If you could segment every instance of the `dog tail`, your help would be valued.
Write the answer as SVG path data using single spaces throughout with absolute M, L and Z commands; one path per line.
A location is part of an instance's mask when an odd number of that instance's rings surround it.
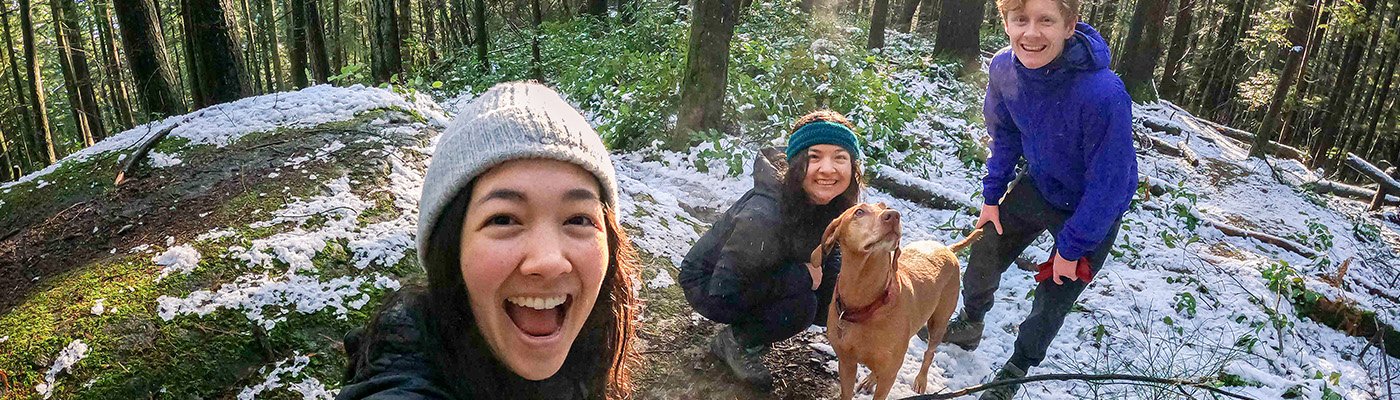
M 981 239 L 984 233 L 982 228 L 980 228 L 975 230 L 964 239 L 949 246 L 949 249 L 955 253 L 959 252 L 963 249 L 967 247 Z

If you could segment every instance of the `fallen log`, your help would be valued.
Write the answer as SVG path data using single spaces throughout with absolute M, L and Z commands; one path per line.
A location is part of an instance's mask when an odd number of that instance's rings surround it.
M 160 141 L 173 131 L 177 127 L 186 123 L 197 117 L 202 115 L 205 111 L 201 111 L 185 118 L 179 122 L 170 125 L 157 132 L 150 138 L 144 142 L 131 154 L 126 158 L 115 179 L 114 185 L 120 186 L 125 180 L 125 176 L 131 173 L 134 168 L 141 160 L 145 159 L 151 149 Z
M 158 142 L 170 133 L 176 127 L 181 124 L 176 123 L 169 126 L 159 131 L 151 138 L 141 144 L 141 146 L 126 158 L 115 179 L 114 185 L 120 186 L 125 180 L 125 176 L 132 172 L 134 168 L 141 160 L 145 159 L 149 152 L 154 146 Z
M 1206 124 L 1225 136 L 1251 146 L 1255 139 L 1255 134 L 1224 125 L 1198 117 L 1193 116 L 1191 117 Z M 1299 149 L 1276 142 L 1271 141 L 1266 144 L 1266 152 L 1278 157 L 1291 159 L 1303 162 L 1306 158 L 1303 152 Z
M 1219 221 L 1204 217 L 1200 219 L 1228 236 L 1237 237 L 1245 237 L 1250 238 L 1279 247 L 1283 249 L 1309 258 L 1317 258 L 1320 254 L 1316 251 L 1304 245 L 1288 239 L 1264 233 L 1232 226 Z
M 1321 194 L 1329 194 L 1364 201 L 1370 201 L 1374 199 L 1377 191 L 1366 188 L 1328 180 L 1319 180 L 1319 181 L 1308 183 L 1304 185 L 1305 189 Z M 1385 205 L 1391 205 L 1400 204 L 1400 198 L 1393 194 L 1388 194 L 1385 200 Z
M 1190 165 L 1194 167 L 1199 165 L 1199 160 L 1195 153 L 1187 146 L 1182 143 L 1173 144 L 1164 140 L 1148 135 L 1141 136 L 1150 144 L 1151 148 L 1159 153 L 1170 156 L 1184 159 Z
M 976 216 L 981 211 L 972 202 L 960 200 L 947 193 L 941 193 L 935 190 L 932 183 L 888 166 L 877 165 L 871 172 L 870 186 L 890 194 L 895 197 L 910 201 L 931 208 L 949 210 L 960 210 Z
M 1379 168 L 1369 163 L 1352 153 L 1348 153 L 1345 161 L 1347 165 L 1376 182 L 1382 188 L 1388 192 L 1395 192 L 1400 193 L 1400 183 L 1395 179 L 1390 177 Z
M 1154 119 L 1144 118 L 1142 122 L 1144 126 L 1155 131 L 1164 132 L 1174 135 L 1180 135 L 1182 131 L 1181 127 L 1163 124 Z

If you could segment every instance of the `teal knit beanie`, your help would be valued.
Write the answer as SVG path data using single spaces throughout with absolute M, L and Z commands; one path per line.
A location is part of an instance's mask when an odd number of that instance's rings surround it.
M 852 153 L 853 157 L 858 159 L 862 157 L 860 145 L 853 131 L 844 125 L 839 123 L 826 121 L 815 121 L 804 125 L 791 135 L 788 140 L 788 144 L 785 150 L 786 156 L 790 160 L 810 147 L 819 144 L 829 144 L 839 146 Z

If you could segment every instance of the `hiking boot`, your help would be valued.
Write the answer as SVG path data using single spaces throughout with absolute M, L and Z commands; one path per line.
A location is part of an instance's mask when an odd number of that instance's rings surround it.
M 965 350 L 970 351 L 974 350 L 979 346 L 983 331 L 984 326 L 984 322 L 980 321 L 969 321 L 962 314 L 950 321 L 942 342 L 954 344 Z
M 1008 385 L 995 387 L 984 392 L 979 398 L 979 400 L 1011 400 L 1019 390 L 1019 384 Z M 1023 378 L 1027 375 L 1026 371 L 1008 361 L 995 375 L 992 381 L 999 381 L 1019 378 Z
M 731 327 L 726 326 L 714 337 L 710 348 L 712 353 L 726 364 L 733 373 L 742 380 L 758 389 L 766 391 L 771 390 L 773 378 L 771 373 L 764 364 L 762 359 L 769 351 L 769 346 L 761 345 L 745 347 L 740 344 L 736 338 Z

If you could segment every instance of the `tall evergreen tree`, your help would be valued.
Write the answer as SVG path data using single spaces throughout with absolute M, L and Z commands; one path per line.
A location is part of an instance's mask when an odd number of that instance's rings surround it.
M 105 137 L 105 131 L 93 87 L 90 68 L 87 60 L 88 48 L 78 24 L 78 11 L 74 0 L 50 0 L 50 8 L 59 56 L 72 116 L 84 147 L 89 146 Z
M 957 58 L 966 66 L 974 66 L 980 56 L 979 37 L 986 1 L 982 0 L 942 0 L 939 15 L 937 33 L 935 37 L 935 52 Z
M 686 63 L 682 78 L 679 112 L 676 131 L 669 146 L 677 149 L 687 147 L 690 132 L 723 129 L 724 92 L 727 85 L 730 46 L 738 16 L 738 0 L 693 0 L 694 8 L 689 36 Z
M 201 107 L 236 100 L 251 95 L 251 91 L 231 16 L 232 7 L 228 0 L 183 0 L 186 4 L 186 10 L 190 24 L 188 29 L 192 52 L 192 57 L 188 60 L 190 67 L 196 77 L 190 84 L 199 89 L 200 97 L 196 99 L 196 106 Z
M 39 62 L 35 45 L 35 38 L 31 4 L 30 0 L 18 0 L 20 17 L 20 28 L 23 39 L 23 51 L 26 60 L 28 79 L 29 105 L 35 124 L 33 132 L 29 135 L 24 135 L 30 138 L 30 159 L 46 165 L 56 163 L 58 158 L 47 114 L 47 109 L 45 103 L 45 94 L 41 78 Z
M 1138 0 L 1129 31 L 1118 71 L 1126 88 L 1133 99 L 1138 102 L 1155 102 L 1159 97 L 1152 79 L 1162 52 L 1161 36 L 1170 0 Z

